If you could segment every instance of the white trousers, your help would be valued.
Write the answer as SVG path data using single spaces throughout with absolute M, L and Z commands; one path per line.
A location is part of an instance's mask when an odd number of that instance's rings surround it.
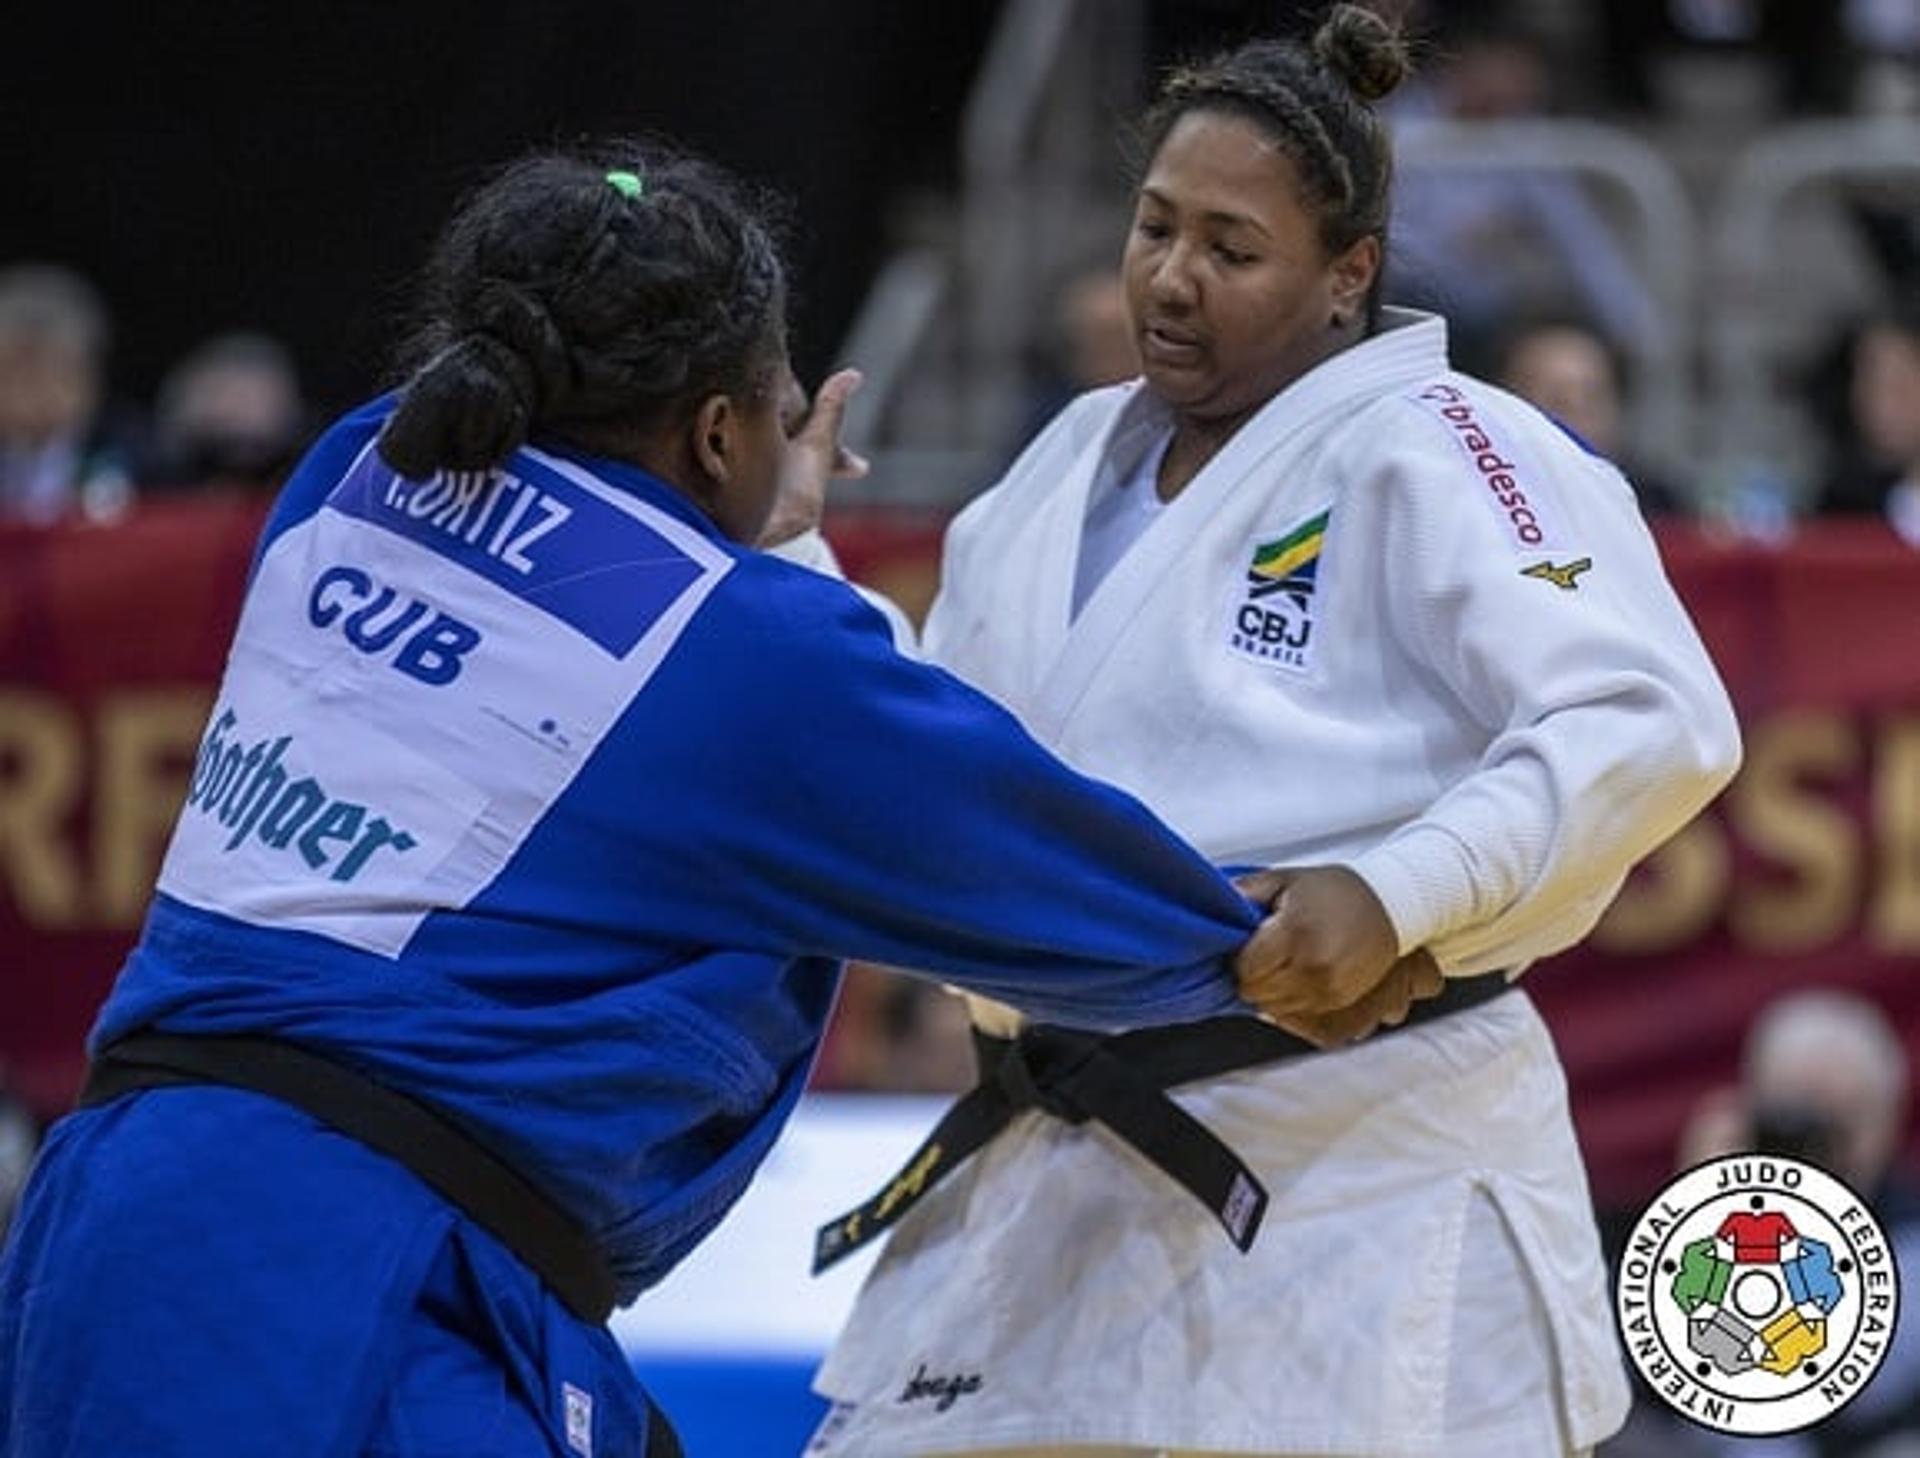
M 834 1403 L 809 1458 L 909 1458 L 1022 1450 L 1370 1458 L 1567 1458 L 1617 1428 L 1627 1406 L 1626 1384 L 1558 1062 L 1525 996 L 1513 996 L 1352 1049 L 1182 1087 L 1176 1099 L 1254 1167 L 1274 1198 L 1260 1242 L 1243 1256 L 1192 1209 L 1192 1197 L 1098 1127 L 1076 1128 L 1025 1114 L 896 1229 L 816 1385 Z M 968 1380 L 945 1405 L 923 1400 L 931 1382 Z
M 1455 1307 L 1447 1388 L 1448 1406 L 1444 1446 L 1406 1458 L 1586 1458 L 1591 1449 L 1571 1450 L 1554 1424 L 1552 1394 L 1556 1389 L 1550 1331 L 1536 1295 L 1519 1301 L 1465 1300 Z M 1528 1291 L 1528 1276 L 1496 1209 L 1481 1197 L 1471 1208 L 1461 1280 L 1467 1290 L 1487 1293 Z M 1283 1449 L 1258 1455 L 1106 1446 L 1050 1446 L 963 1450 L 927 1458 L 1339 1458 Z M 1530 1410 L 1542 1414 L 1538 1429 L 1522 1437 L 1507 1420 L 1512 1413 Z M 1525 1314 L 1515 1317 L 1516 1303 Z

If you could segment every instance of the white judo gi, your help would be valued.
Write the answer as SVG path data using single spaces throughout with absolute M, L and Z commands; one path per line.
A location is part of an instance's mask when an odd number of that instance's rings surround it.
M 1441 320 L 1390 310 L 1385 331 L 1323 363 L 1270 401 L 1145 529 L 1073 615 L 1083 523 L 1170 431 L 1166 409 L 1139 384 L 1098 391 L 1072 404 L 953 526 L 926 642 L 930 657 L 1000 698 L 1069 763 L 1130 789 L 1219 864 L 1349 864 L 1378 893 L 1405 951 L 1426 946 L 1450 976 L 1524 967 L 1589 932 L 1630 867 L 1699 810 L 1735 771 L 1739 734 L 1722 685 L 1663 573 L 1627 482 L 1523 401 L 1449 369 Z M 1332 1052 L 1192 1084 L 1174 1095 L 1257 1171 L 1273 1198 L 1258 1243 L 1242 1256 L 1194 1199 L 1095 1123 L 1073 1127 L 1031 1111 L 926 1198 L 896 1231 L 817 1383 L 836 1405 L 811 1451 L 826 1458 L 871 1458 L 1073 1444 L 1233 1453 L 1532 1458 L 1587 1448 L 1621 1424 L 1628 1404 L 1586 1184 L 1552 1042 L 1523 992 Z

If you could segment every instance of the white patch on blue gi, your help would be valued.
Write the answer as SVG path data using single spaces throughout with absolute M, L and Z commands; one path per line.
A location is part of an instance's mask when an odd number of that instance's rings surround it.
M 431 911 L 463 906 L 495 878 L 659 667 L 733 559 L 690 527 L 568 462 L 528 448 L 498 472 L 445 474 L 417 483 L 395 475 L 369 444 L 315 514 L 274 541 L 259 565 L 158 888 L 169 896 L 249 923 L 312 931 L 364 950 L 396 958 Z
M 593 1400 L 591 1394 L 570 1383 L 564 1383 L 563 1389 L 565 1432 L 568 1447 L 583 1458 L 593 1458 L 592 1424 L 593 1420 Z

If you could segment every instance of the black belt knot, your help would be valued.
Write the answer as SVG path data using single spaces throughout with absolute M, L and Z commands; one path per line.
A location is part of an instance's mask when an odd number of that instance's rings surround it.
M 981 1081 L 949 1110 L 886 1188 L 854 1210 L 818 1229 L 812 1271 L 819 1273 L 892 1227 L 958 1165 L 1005 1129 L 1017 1114 L 1036 1108 L 1070 1125 L 1099 1123 L 1174 1180 L 1206 1208 L 1241 1252 L 1251 1248 L 1270 1200 L 1266 1188 L 1234 1151 L 1166 1094 L 1168 1088 L 1318 1051 L 1311 1045 L 1258 1018 L 1227 1017 L 1109 1036 L 1047 1025 L 1026 1025 L 1013 1040 L 974 1032 Z M 1416 1025 L 1490 1000 L 1508 989 L 1504 973 L 1450 979 L 1440 994 L 1413 1006 L 1402 1027 Z
M 1037 1108 L 1060 1120 L 1077 1126 L 1092 1116 L 1072 1095 L 1072 1080 L 1090 1059 L 1099 1055 L 1101 1038 L 1097 1035 L 1043 1025 L 1028 1028 L 1015 1040 L 976 1038 L 976 1057 L 982 1070 L 989 1070 L 990 1085 L 1006 1100 L 1010 1114 Z

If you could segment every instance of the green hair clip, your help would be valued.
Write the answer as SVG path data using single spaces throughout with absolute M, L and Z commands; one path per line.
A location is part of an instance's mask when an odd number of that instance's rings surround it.
M 624 196 L 630 199 L 644 197 L 645 185 L 643 179 L 635 173 L 622 170 L 616 170 L 605 173 L 605 181 Z

